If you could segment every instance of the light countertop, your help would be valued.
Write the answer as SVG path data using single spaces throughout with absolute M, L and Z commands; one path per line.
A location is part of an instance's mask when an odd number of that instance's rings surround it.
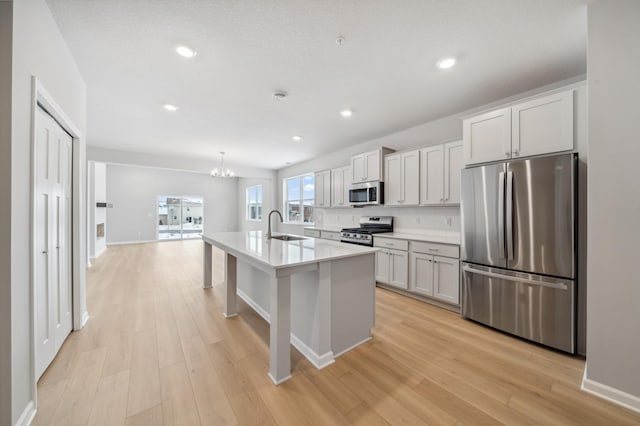
M 276 269 L 357 256 L 374 253 L 379 249 L 349 244 L 345 244 L 335 241 L 307 237 L 301 240 L 291 241 L 283 241 L 275 239 L 267 240 L 262 231 L 247 231 L 245 232 L 224 232 L 207 234 L 202 237 L 205 242 L 213 245 L 237 257 L 247 257 L 264 265 Z M 272 235 L 283 235 L 278 232 Z
M 379 233 L 374 235 L 374 238 L 379 237 L 400 239 L 416 241 L 440 243 L 445 244 L 460 245 L 460 234 L 456 232 L 437 232 L 439 231 L 425 232 L 421 232 L 412 233 L 406 232 Z
M 334 232 L 340 232 L 340 231 L 345 228 L 341 226 L 336 226 L 323 225 L 319 226 L 310 226 L 304 227 L 304 229 Z

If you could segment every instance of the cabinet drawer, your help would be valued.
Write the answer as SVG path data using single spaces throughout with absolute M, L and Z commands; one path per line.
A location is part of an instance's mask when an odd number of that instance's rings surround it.
M 321 237 L 321 233 L 319 230 L 305 229 L 304 230 L 304 236 L 308 237 L 319 238 Z
M 321 238 L 324 239 L 336 241 L 340 241 L 341 237 L 341 236 L 340 232 L 332 231 L 323 231 L 325 230 L 321 231 Z
M 411 241 L 411 252 L 422 253 L 455 258 L 459 258 L 459 247 L 454 245 L 450 245 L 434 243 L 426 242 Z
M 406 251 L 408 250 L 408 241 L 389 238 L 378 237 L 374 237 L 374 246 Z

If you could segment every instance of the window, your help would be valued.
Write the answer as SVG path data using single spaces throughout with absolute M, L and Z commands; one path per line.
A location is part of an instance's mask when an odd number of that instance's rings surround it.
M 247 220 L 256 221 L 261 221 L 262 217 L 262 185 L 255 185 L 257 186 L 246 187 L 246 203 L 247 209 L 246 216 Z
M 284 208 L 286 222 L 295 223 L 313 223 L 314 189 L 314 174 L 305 175 L 288 178 L 283 180 Z
M 158 220 L 157 231 L 159 240 L 188 239 L 197 239 L 201 238 L 203 227 L 203 196 L 170 196 L 162 195 L 158 197 Z

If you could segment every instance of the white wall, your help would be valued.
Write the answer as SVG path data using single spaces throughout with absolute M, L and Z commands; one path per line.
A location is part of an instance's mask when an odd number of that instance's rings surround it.
M 0 396 L 0 424 L 12 424 L 12 385 L 11 381 L 12 371 L 11 323 L 12 317 L 11 292 L 12 294 L 11 220 L 0 221 Z M 11 2 L 0 1 L 0 200 L 9 200 L 11 196 L 12 170 L 12 161 L 11 157 L 12 145 L 11 135 L 12 81 L 12 38 L 13 6 Z
M 238 221 L 238 179 L 211 178 L 208 174 L 170 170 L 147 167 L 107 164 L 106 173 L 106 191 L 107 202 L 112 203 L 114 208 L 107 208 L 107 222 L 109 229 L 107 236 L 107 244 L 115 243 L 157 240 L 157 196 L 162 195 L 200 195 L 204 197 L 204 232 L 237 231 Z
M 32 76 L 36 76 L 79 131 L 86 135 L 86 86 L 44 0 L 26 0 L 13 2 L 13 28 L 12 85 L 13 95 L 11 163 L 11 207 L 10 211 L 11 235 L 11 341 L 0 341 L 0 347 L 11 347 L 12 390 L 10 396 L 2 392 L 2 400 L 11 398 L 11 421 L 5 416 L 0 419 L 1 424 L 13 424 L 18 420 L 35 396 L 33 363 L 30 356 L 32 319 L 31 313 L 30 276 L 30 222 L 26 219 L 30 210 L 31 176 Z M 86 264 L 86 217 L 84 213 L 73 219 L 80 221 L 79 245 L 74 248 L 79 254 L 82 265 Z M 85 164 L 85 143 L 81 141 L 78 155 L 81 164 Z M 85 192 L 86 169 L 81 168 L 79 177 L 82 184 L 81 191 Z M 79 278 L 81 288 L 80 295 L 84 294 L 84 267 Z M 86 198 L 74 200 L 84 207 Z M 7 323 L 3 321 L 0 327 L 7 327 Z M 84 300 L 81 304 L 84 311 Z
M 89 248 L 89 258 L 95 258 L 101 255 L 106 248 L 106 235 L 108 231 L 106 223 L 106 208 L 100 208 L 96 207 L 96 202 L 106 202 L 106 164 L 92 161 L 88 161 L 88 174 L 89 178 L 88 189 L 89 193 L 88 200 L 89 222 L 88 232 Z M 105 236 L 98 238 L 97 233 L 97 224 L 105 224 Z
M 270 211 L 275 208 L 275 198 L 274 183 L 276 179 L 276 173 L 272 172 L 272 178 L 244 178 L 238 179 L 238 192 L 237 196 L 238 204 L 238 231 L 261 230 L 266 232 L 268 223 L 267 216 Z M 246 219 L 246 188 L 256 185 L 262 185 L 263 197 L 263 202 L 262 209 L 263 217 L 261 221 L 250 221 Z
M 602 0 L 588 6 L 589 161 L 588 214 L 588 331 L 586 387 L 602 394 L 622 400 L 640 410 L 640 283 L 637 268 L 640 237 L 640 193 L 638 189 L 640 174 L 638 163 L 640 156 L 640 110 L 638 103 L 640 96 L 640 51 L 637 44 L 640 39 L 640 3 L 636 0 Z M 614 389 L 602 388 L 600 383 Z

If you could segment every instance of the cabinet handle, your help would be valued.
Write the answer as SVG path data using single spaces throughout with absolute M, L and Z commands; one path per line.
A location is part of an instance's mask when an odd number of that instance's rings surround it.
M 439 249 L 435 248 L 428 248 L 429 251 L 439 252 Z
M 42 254 L 48 254 L 48 250 L 44 250 L 43 249 Z
M 513 153 L 514 155 L 519 156 L 519 150 L 515 150 Z
M 440 201 L 443 202 L 444 200 L 444 198 L 440 198 Z
M 505 156 L 509 157 L 511 153 L 510 152 L 506 152 L 505 155 Z

